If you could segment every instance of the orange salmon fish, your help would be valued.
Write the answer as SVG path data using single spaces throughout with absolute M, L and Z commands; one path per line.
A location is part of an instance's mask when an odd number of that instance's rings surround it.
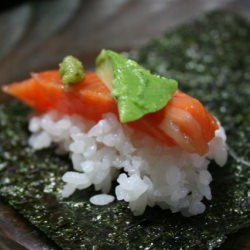
M 3 91 L 17 98 L 34 109 L 35 111 L 43 113 L 51 110 L 55 110 L 62 114 L 77 114 L 91 120 L 98 121 L 102 118 L 103 114 L 110 112 L 114 113 L 118 116 L 117 104 L 109 90 L 99 77 L 95 73 L 87 72 L 84 79 L 79 83 L 69 86 L 65 86 L 61 80 L 59 70 L 52 70 L 39 73 L 33 73 L 29 79 L 3 86 Z M 208 142 L 213 138 L 218 125 L 215 119 L 204 107 L 198 100 L 178 90 L 177 90 L 165 107 L 159 111 L 146 115 L 138 120 L 128 123 L 128 125 L 145 133 L 153 137 L 158 141 L 168 146 L 179 146 L 187 152 L 203 155 L 208 152 Z

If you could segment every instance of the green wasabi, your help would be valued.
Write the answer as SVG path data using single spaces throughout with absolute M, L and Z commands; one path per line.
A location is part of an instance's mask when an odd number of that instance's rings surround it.
M 155 112 L 164 107 L 171 98 L 177 87 L 177 81 L 156 75 L 155 75 L 141 66 L 135 61 L 128 59 L 124 56 L 110 50 L 102 50 L 102 51 L 97 58 L 96 62 L 97 66 L 97 73 L 111 91 L 118 104 L 119 116 L 121 122 L 130 122 L 138 119 L 149 113 Z
M 63 84 L 69 85 L 82 81 L 84 78 L 84 68 L 81 62 L 76 58 L 70 55 L 68 56 L 67 56 L 63 59 L 62 63 L 59 64 L 59 69 Z

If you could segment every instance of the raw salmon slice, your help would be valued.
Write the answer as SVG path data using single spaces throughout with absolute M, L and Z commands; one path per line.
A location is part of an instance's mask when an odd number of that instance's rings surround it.
M 61 82 L 59 71 L 47 71 L 39 73 L 34 73 L 30 79 L 4 86 L 3 91 L 14 96 L 33 108 L 38 112 L 47 112 L 51 110 L 56 110 L 62 114 L 77 114 L 91 120 L 98 121 L 102 118 L 103 114 L 110 112 L 114 113 L 118 116 L 117 104 L 111 95 L 109 90 L 99 77 L 94 73 L 89 72 L 85 74 L 84 80 L 76 84 L 70 86 L 66 86 Z M 179 146 L 188 152 L 203 155 L 208 151 L 208 143 L 214 136 L 214 132 L 219 127 L 215 119 L 204 107 L 198 100 L 180 91 L 176 91 L 171 99 L 164 108 L 157 112 L 146 115 L 142 118 L 136 121 L 128 123 L 128 125 L 145 133 L 153 137 L 160 142 L 169 146 Z

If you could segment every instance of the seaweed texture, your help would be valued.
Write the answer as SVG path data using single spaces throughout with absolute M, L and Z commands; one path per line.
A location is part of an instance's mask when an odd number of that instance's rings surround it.
M 33 224 L 42 231 L 60 247 L 66 249 L 119 249 L 213 249 L 218 247 L 224 242 L 228 235 L 250 225 L 249 195 L 250 185 L 250 116 L 249 112 L 250 100 L 250 48 L 249 44 L 250 36 L 250 27 L 243 20 L 230 14 L 221 12 L 216 12 L 202 17 L 193 23 L 174 30 L 148 44 L 139 50 L 131 52 L 130 56 L 141 63 L 152 71 L 179 80 L 180 88 L 201 100 L 209 110 L 217 116 L 225 128 L 228 136 L 229 152 L 229 160 L 225 167 L 221 168 L 212 163 L 209 167 L 213 177 L 212 188 L 213 199 L 207 203 L 207 209 L 204 214 L 188 218 L 157 208 L 148 208 L 143 216 L 134 217 L 129 210 L 125 202 L 115 202 L 104 207 L 92 206 L 87 199 L 95 192 L 92 188 L 77 192 L 68 199 L 62 199 L 59 194 L 62 187 L 61 175 L 72 166 L 67 157 L 55 155 L 52 148 L 36 152 L 27 146 L 27 139 L 29 135 L 27 128 L 27 120 L 30 110 L 18 102 L 14 102 L 0 106 L 0 196 Z

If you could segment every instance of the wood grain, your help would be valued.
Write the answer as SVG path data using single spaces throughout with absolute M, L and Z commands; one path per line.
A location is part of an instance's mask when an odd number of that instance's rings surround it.
M 13 249 L 17 250 L 26 249 L 46 250 L 51 249 L 57 249 L 57 247 L 50 241 L 39 231 L 30 224 L 20 215 L 15 212 L 11 207 L 7 205 L 0 199 L 0 249 L 3 250 Z

